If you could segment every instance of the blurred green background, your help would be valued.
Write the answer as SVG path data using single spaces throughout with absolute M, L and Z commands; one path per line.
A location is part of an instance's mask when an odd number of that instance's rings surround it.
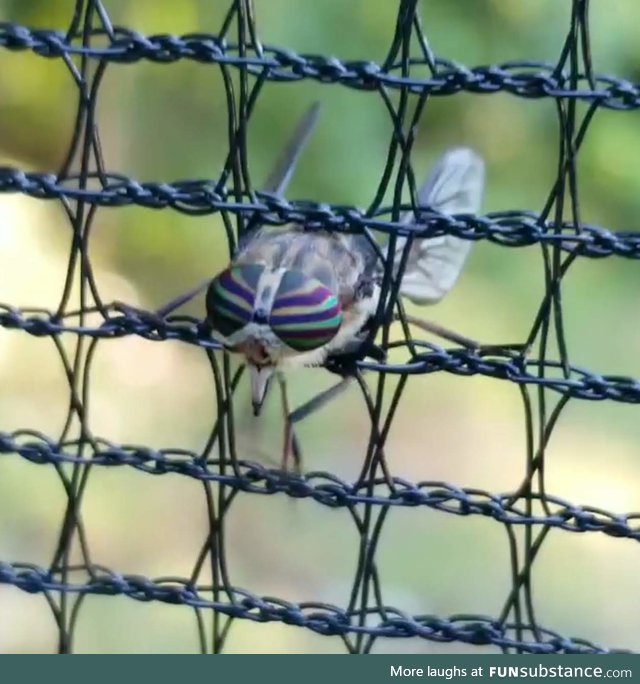
M 226 109 L 220 72 L 215 66 L 183 61 L 170 66 L 145 63 L 108 67 L 98 103 L 98 122 L 107 168 L 144 181 L 218 177 L 227 149 Z M 438 374 L 411 378 L 390 435 L 386 456 L 394 474 L 411 479 L 441 480 L 498 493 L 515 489 L 526 471 L 523 407 L 517 386 L 503 381 Z M 289 198 L 368 205 L 385 162 L 391 123 L 377 95 L 307 81 L 265 86 L 249 129 L 250 171 L 258 188 L 299 116 L 314 99 L 322 102 L 322 118 L 288 193 Z M 388 517 L 377 558 L 386 602 L 412 613 L 499 613 L 511 586 L 507 538 L 503 526 L 480 517 L 460 518 L 421 508 L 393 511 Z M 133 337 L 99 344 L 93 372 L 89 419 L 93 433 L 117 442 L 202 449 L 215 416 L 215 394 L 205 354 L 173 341 L 159 344 Z M 263 595 L 346 604 L 354 572 L 358 538 L 347 513 L 304 501 L 240 495 L 230 511 L 227 538 L 232 583 Z M 468 144 L 484 154 L 488 168 L 486 210 L 541 209 L 557 172 L 558 126 L 554 102 L 462 94 L 428 101 L 412 159 L 420 177 L 449 145 Z M 95 562 L 125 573 L 188 576 L 207 531 L 205 503 L 199 483 L 172 474 L 156 478 L 121 468 L 94 471 L 82 508 Z M 131 208 L 97 211 L 90 251 L 101 295 L 151 309 L 219 270 L 228 258 L 221 222 L 217 217 L 191 218 L 176 212 Z M 635 600 L 640 554 L 634 541 L 552 531 L 535 563 L 533 589 L 539 623 L 554 630 L 617 647 L 640 649 L 640 615 Z M 560 421 L 547 451 L 546 491 L 579 504 L 590 504 L 621 513 L 640 509 L 638 408 L 621 404 L 572 401 Z M 435 53 L 471 65 L 516 59 L 557 60 L 569 21 L 570 3 L 553 0 L 421 0 L 423 24 Z M 598 372 L 639 376 L 640 333 L 637 261 L 577 259 L 562 286 L 570 360 Z M 55 172 L 65 155 L 74 119 L 77 91 L 62 61 L 0 51 L 0 164 Z M 539 248 L 509 249 L 478 243 L 456 288 L 429 316 L 460 333 L 490 343 L 522 341 L 527 335 L 545 286 Z M 258 27 L 263 43 L 351 59 L 383 60 L 392 35 L 398 3 L 388 0 L 256 0 Z M 64 279 L 71 230 L 60 206 L 13 195 L 0 195 L 0 302 L 55 308 Z M 582 220 L 618 230 L 635 230 L 639 211 L 640 113 L 598 112 L 578 159 Z M 69 391 L 52 341 L 0 329 L 0 430 L 31 428 L 55 437 L 63 426 Z M 49 564 L 66 499 L 54 470 L 5 455 L 0 460 L 0 559 Z M 190 610 L 119 598 L 89 598 L 81 614 L 74 649 L 79 652 L 188 652 L 197 649 L 194 617 Z M 299 428 L 307 466 L 353 478 L 361 466 L 369 428 L 361 397 L 352 390 Z M 105 0 L 113 22 L 146 33 L 216 32 L 228 3 L 199 0 Z M 595 70 L 640 81 L 637 35 L 640 7 L 635 0 L 591 3 L 591 35 Z M 57 629 L 43 597 L 0 586 L 0 652 L 34 652 L 55 650 Z M 342 642 L 293 627 L 237 621 L 230 631 L 229 652 L 341 652 Z M 282 422 L 275 392 L 260 420 L 251 417 L 246 386 L 236 400 L 239 454 L 274 465 L 279 458 Z M 71 0 L 0 0 L 0 20 L 65 30 L 74 4 Z M 292 402 L 297 405 L 334 381 L 319 368 L 291 376 Z M 374 651 L 461 652 L 468 646 L 380 640 Z M 200 299 L 187 310 L 202 315 Z

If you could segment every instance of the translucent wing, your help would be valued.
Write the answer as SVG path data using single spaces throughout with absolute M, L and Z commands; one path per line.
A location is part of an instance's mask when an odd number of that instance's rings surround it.
M 461 271 L 471 247 L 471 242 L 453 236 L 446 235 L 414 241 L 407 262 L 399 292 L 417 304 L 431 304 L 439 301 L 454 285 Z M 484 162 L 476 153 L 466 148 L 456 148 L 448 151 L 442 156 L 418 194 L 418 203 L 449 215 L 478 213 L 482 200 L 484 185 Z M 393 266 L 399 267 L 406 239 L 398 239 Z M 407 223 L 414 219 L 412 213 L 403 217 Z
M 291 136 L 284 147 L 265 184 L 263 190 L 280 196 L 284 193 L 292 177 L 301 154 L 317 124 L 319 111 L 319 103 L 315 102 L 305 113 L 300 120 Z M 240 252 L 251 242 L 260 237 L 265 232 L 257 219 L 254 215 L 250 220 L 246 229 L 240 240 Z
M 319 103 L 315 102 L 304 114 L 282 152 L 277 162 L 272 170 L 264 187 L 264 191 L 279 195 L 283 194 L 291 179 L 300 156 L 312 134 L 317 124 L 319 112 Z

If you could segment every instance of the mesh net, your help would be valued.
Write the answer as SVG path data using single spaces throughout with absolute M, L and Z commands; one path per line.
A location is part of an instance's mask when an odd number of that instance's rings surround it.
M 56 173 L 30 172 L 11 167 L 0 168 L 0 191 L 59 202 L 72 229 L 67 276 L 56 310 L 21 307 L 15 302 L 0 304 L 0 324 L 4 332 L 52 339 L 68 380 L 68 415 L 63 429 L 56 437 L 28 429 L 0 433 L 0 453 L 55 470 L 67 501 L 53 558 L 47 566 L 0 559 L 0 582 L 45 597 L 58 631 L 58 651 L 71 652 L 87 598 L 94 595 L 176 604 L 193 616 L 201 652 L 224 652 L 231 626 L 239 621 L 277 622 L 340 639 L 348 653 L 370 652 L 381 637 L 455 643 L 469 649 L 488 645 L 504 652 L 561 653 L 609 652 L 613 647 L 557 633 L 537 620 L 532 587 L 535 563 L 552 530 L 640 539 L 639 514 L 623 514 L 572 503 L 545 491 L 545 452 L 556 423 L 568 404 L 578 401 L 640 402 L 640 384 L 632 378 L 602 375 L 572 364 L 563 333 L 562 284 L 570 267 L 578 260 L 608 257 L 640 258 L 640 239 L 635 232 L 613 232 L 581 221 L 575 160 L 597 110 L 632 110 L 640 107 L 640 89 L 626 80 L 595 74 L 591 64 L 587 0 L 573 0 L 566 37 L 557 63 L 516 62 L 470 68 L 432 54 L 415 0 L 398 1 L 397 20 L 386 58 L 380 62 L 348 61 L 261 44 L 260 26 L 250 0 L 233 0 L 217 34 L 147 35 L 113 25 L 99 0 L 77 0 L 66 32 L 34 29 L 11 23 L 0 24 L 0 47 L 63 62 L 79 94 L 74 131 L 65 161 Z M 94 276 L 90 232 L 98 207 L 141 207 L 221 217 L 230 254 L 250 219 L 267 225 L 302 224 L 309 230 L 329 229 L 395 240 L 401 229 L 400 212 L 417 209 L 411 159 L 417 123 L 430 99 L 464 93 L 500 93 L 532 100 L 549 98 L 555 105 L 560 134 L 556 177 L 541 212 L 510 210 L 479 216 L 448 217 L 424 208 L 414 237 L 448 234 L 507 247 L 539 246 L 546 290 L 521 346 L 485 350 L 445 347 L 416 336 L 404 320 L 399 334 L 390 334 L 391 313 L 405 314 L 396 299 L 397 281 L 388 270 L 375 327 L 378 341 L 394 361 L 357 360 L 354 369 L 368 413 L 370 433 L 359 476 L 349 482 L 329 472 L 288 473 L 244 458 L 236 447 L 233 396 L 243 374 L 209 337 L 200 317 L 177 314 L 161 317 L 105 301 Z M 368 208 L 289 200 L 257 190 L 248 168 L 248 131 L 257 100 L 271 83 L 306 80 L 362 91 L 382 101 L 393 126 L 387 162 Z M 144 182 L 110 171 L 103 162 L 96 120 L 96 101 L 107 68 L 144 61 L 170 66 L 186 59 L 219 69 L 225 86 L 229 144 L 222 172 L 212 181 Z M 431 481 L 412 481 L 393 475 L 393 459 L 385 457 L 385 444 L 409 377 L 443 371 L 460 376 L 485 376 L 516 385 L 522 398 L 527 465 L 521 484 L 505 494 Z M 95 434 L 86 411 L 94 357 L 101 343 L 130 336 L 164 343 L 171 340 L 200 348 L 207 357 L 217 396 L 217 414 L 205 447 L 199 450 L 121 445 Z M 505 531 L 510 588 L 499 614 L 413 614 L 390 605 L 377 565 L 378 544 L 391 511 L 406 507 L 419 517 L 436 510 L 452 516 L 485 517 Z M 227 563 L 226 519 L 237 500 L 262 494 L 312 500 L 296 504 L 348 511 L 357 560 L 346 605 L 318 601 L 294 602 L 257 594 L 238 585 Z M 172 474 L 198 481 L 207 512 L 207 528 L 190 576 L 153 578 L 119 572 L 95 562 L 83 516 L 84 495 L 96 470 L 127 468 L 154 475 Z

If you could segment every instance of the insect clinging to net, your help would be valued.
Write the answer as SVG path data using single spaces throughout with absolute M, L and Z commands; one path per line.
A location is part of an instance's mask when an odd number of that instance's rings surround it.
M 213 335 L 229 350 L 242 356 L 249 370 L 254 414 L 259 414 L 271 378 L 275 373 L 281 383 L 285 425 L 283 464 L 285 469 L 290 456 L 296 449 L 282 372 L 295 367 L 317 366 L 360 347 L 367 336 L 369 324 L 378 309 L 386 262 L 401 279 L 399 293 L 417 304 L 431 304 L 440 300 L 455 284 L 470 249 L 471 242 L 449 235 L 416 239 L 409 246 L 405 238 L 398 239 L 393 254 L 383 250 L 384 261 L 366 236 L 319 231 L 307 231 L 303 225 L 290 224 L 283 227 L 253 226 L 243 237 L 238 250 L 228 267 L 211 281 L 206 297 L 207 317 Z M 445 214 L 478 213 L 484 184 L 484 164 L 478 155 L 465 147 L 446 151 L 417 195 L 418 203 Z M 316 105 L 301 120 L 266 189 L 280 196 L 289 181 L 301 151 L 316 122 L 318 110 Z M 346 379 L 325 394 L 327 401 L 348 383 Z M 403 217 L 404 224 L 415 221 L 414 215 L 410 213 Z M 325 402 L 314 401 L 314 409 Z

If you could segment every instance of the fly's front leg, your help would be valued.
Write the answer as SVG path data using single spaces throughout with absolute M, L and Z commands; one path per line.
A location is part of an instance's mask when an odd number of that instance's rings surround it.
M 186 303 L 190 301 L 201 292 L 208 287 L 211 281 L 207 279 L 192 289 L 167 303 L 154 312 L 149 312 L 118 301 L 114 302 L 113 307 L 115 310 L 125 313 L 132 313 L 151 320 L 157 324 L 162 323 L 164 318 Z

